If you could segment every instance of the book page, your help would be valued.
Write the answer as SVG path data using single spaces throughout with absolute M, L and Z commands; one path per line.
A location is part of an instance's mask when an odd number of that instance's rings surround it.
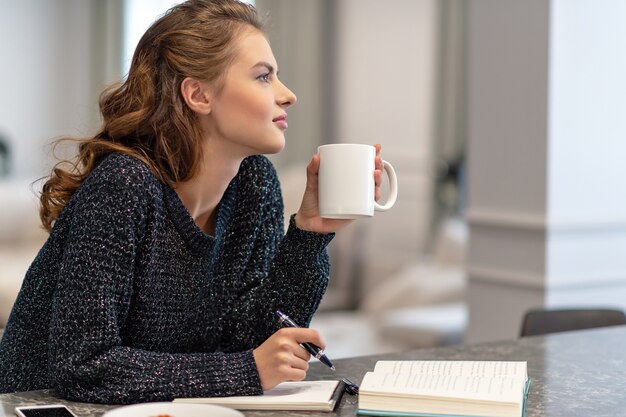
M 283 382 L 272 389 L 264 392 L 263 396 L 253 397 L 255 401 L 266 402 L 293 403 L 305 403 L 328 402 L 331 398 L 339 381 L 299 381 L 297 382 Z M 240 398 L 253 398 L 252 397 L 237 397 Z
M 293 410 L 302 409 L 306 410 L 327 409 L 333 402 L 333 395 L 339 383 L 337 380 L 326 380 L 322 381 L 311 381 L 283 382 L 271 390 L 265 391 L 263 395 L 251 396 L 242 396 L 199 398 L 178 398 L 173 401 L 177 402 L 200 403 L 218 404 L 241 409 L 278 409 Z
M 399 374 L 404 373 L 426 375 L 455 376 L 463 376 L 485 378 L 497 378 L 508 377 L 524 379 L 527 377 L 527 363 L 524 361 L 440 361 L 436 360 L 410 361 L 378 361 L 373 372 L 380 373 Z
M 377 372 L 368 372 L 364 378 L 360 388 L 360 394 L 407 396 L 429 397 L 510 403 L 518 403 L 523 399 L 524 385 L 524 378 L 491 378 L 472 376 L 446 375 L 410 374 L 406 373 L 390 374 Z

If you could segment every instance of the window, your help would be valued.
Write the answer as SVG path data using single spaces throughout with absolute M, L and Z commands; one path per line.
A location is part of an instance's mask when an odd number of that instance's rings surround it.
M 123 68 L 123 74 L 127 74 L 129 69 L 133 54 L 136 46 L 143 34 L 153 22 L 175 4 L 180 3 L 180 1 L 166 0 L 126 0 L 124 3 L 124 40 L 122 64 Z
M 127 75 L 133 55 L 136 46 L 143 34 L 153 22 L 170 8 L 175 5 L 182 2 L 173 0 L 125 0 L 124 5 L 124 37 L 122 67 L 122 73 Z M 246 3 L 254 4 L 254 0 L 245 0 Z

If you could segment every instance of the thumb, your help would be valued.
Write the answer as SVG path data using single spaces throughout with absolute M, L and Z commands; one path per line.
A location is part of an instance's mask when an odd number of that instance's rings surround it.
M 307 167 L 307 186 L 312 188 L 317 189 L 317 178 L 319 171 L 320 162 L 320 158 L 319 154 L 314 154 L 310 162 Z

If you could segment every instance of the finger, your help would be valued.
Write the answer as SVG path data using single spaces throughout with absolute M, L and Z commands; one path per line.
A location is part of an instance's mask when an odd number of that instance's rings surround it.
M 303 370 L 306 372 L 309 368 L 309 361 L 307 360 L 303 360 L 297 357 L 292 358 L 291 367 L 293 368 Z
M 301 349 L 295 349 L 293 352 L 294 356 L 295 356 L 300 359 L 307 362 L 309 361 L 312 355 L 303 347 L 299 345 Z
M 375 169 L 380 170 L 384 169 L 383 168 L 383 164 L 381 154 L 380 156 L 382 146 L 379 144 L 375 144 L 376 153 L 375 160 Z
M 289 368 L 291 369 L 285 373 L 286 380 L 293 381 L 299 381 L 303 380 L 306 376 L 306 371 L 301 369 L 293 368 Z
M 296 341 L 301 344 L 302 343 L 312 343 L 321 348 L 324 349 L 326 345 L 320 334 L 317 330 L 308 328 L 299 328 L 293 330 L 298 330 L 298 332 L 294 332 L 294 336 Z
M 375 185 L 379 188 L 382 184 L 382 170 L 380 169 L 376 169 L 374 172 Z
M 307 166 L 307 182 L 306 187 L 312 189 L 317 189 L 317 178 L 319 170 L 320 158 L 318 154 L 317 154 L 312 157 L 310 162 Z
M 319 168 L 320 158 L 319 154 L 315 154 L 311 159 L 311 160 L 307 167 L 307 175 L 317 175 Z
M 299 345 L 303 343 L 312 343 L 321 348 L 325 348 L 325 343 L 318 331 L 314 329 L 301 327 L 295 328 L 283 328 L 279 329 L 276 333 L 282 337 L 291 341 L 290 345 Z

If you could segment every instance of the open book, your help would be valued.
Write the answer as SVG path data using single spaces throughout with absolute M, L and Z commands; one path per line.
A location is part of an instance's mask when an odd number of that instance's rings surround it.
M 525 405 L 529 384 L 526 362 L 487 361 L 378 361 L 374 371 L 366 373 L 361 385 L 359 394 L 358 415 L 395 416 L 457 416 L 522 417 L 525 412 Z
M 333 411 L 336 405 L 340 400 L 344 390 L 344 383 L 339 381 L 322 380 L 324 381 L 311 381 L 283 382 L 271 390 L 265 391 L 263 395 L 253 396 L 214 397 L 206 398 L 183 398 L 173 399 L 176 402 L 214 404 L 241 410 L 296 410 L 319 411 Z

